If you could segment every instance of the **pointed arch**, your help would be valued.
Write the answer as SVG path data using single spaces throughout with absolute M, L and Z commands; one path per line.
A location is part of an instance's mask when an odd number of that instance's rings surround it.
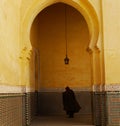
M 37 1 L 39 0 L 34 0 L 30 7 L 29 7 L 25 13 L 22 17 L 22 22 L 21 27 L 22 25 L 21 33 L 22 33 L 21 37 L 22 35 L 22 39 L 21 41 L 26 45 L 27 43 L 28 48 L 31 47 L 30 39 L 29 35 L 30 37 L 30 32 L 31 26 L 36 16 L 45 8 L 53 4 L 61 2 L 69 5 L 75 8 L 76 9 L 82 14 L 86 21 L 87 22 L 90 36 L 90 41 L 88 47 L 91 50 L 93 50 L 97 43 L 99 32 L 99 25 L 97 16 L 95 11 L 93 7 L 88 0 L 75 0 L 77 1 L 73 0 L 66 0 L 68 1 L 64 0 L 43 0 Z
M 97 53 L 100 51 L 97 51 L 96 53 L 97 44 L 99 33 L 99 25 L 98 18 L 96 12 L 94 8 L 88 0 L 51 0 L 43 0 L 37 1 L 39 0 L 33 0 L 28 8 L 26 8 L 24 14 L 22 14 L 21 21 L 21 36 L 20 40 L 21 50 L 22 50 L 20 56 L 21 58 L 23 54 L 23 52 L 24 52 L 27 58 L 22 58 L 23 60 L 25 59 L 25 61 L 23 61 L 21 63 L 21 69 L 22 69 L 26 70 L 29 68 L 29 64 L 28 59 L 31 59 L 31 56 L 34 50 L 30 41 L 30 33 L 31 27 L 33 23 L 33 22 L 36 17 L 41 11 L 47 7 L 52 5 L 56 3 L 63 3 L 71 6 L 74 8 L 83 15 L 84 18 L 87 23 L 89 31 L 90 39 L 87 50 L 89 52 L 91 59 L 91 67 L 92 79 L 91 77 L 92 82 L 90 82 L 94 85 L 99 83 L 99 79 L 101 82 L 101 76 L 100 69 L 100 63 L 98 67 L 98 62 L 100 62 L 100 60 L 99 58 L 98 60 L 98 56 L 100 57 L 100 53 Z M 21 73 L 22 83 L 26 83 L 26 79 L 23 74 L 22 70 L 21 71 Z M 99 75 L 100 75 L 98 79 L 96 81 L 96 76 Z M 29 86 L 29 79 L 27 82 Z M 99 50 L 99 48 L 97 49 Z M 99 70 L 98 68 L 99 67 Z

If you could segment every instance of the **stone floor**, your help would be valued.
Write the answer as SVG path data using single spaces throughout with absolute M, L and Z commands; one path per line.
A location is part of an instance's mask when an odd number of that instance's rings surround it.
M 31 126 L 93 126 L 92 124 L 92 120 L 91 116 L 86 115 L 88 116 L 82 115 L 83 116 L 77 115 L 73 118 L 69 118 L 66 116 L 39 116 L 34 119 L 31 124 Z

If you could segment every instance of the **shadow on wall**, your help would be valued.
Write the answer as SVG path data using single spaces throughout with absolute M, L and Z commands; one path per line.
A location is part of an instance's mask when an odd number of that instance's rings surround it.
M 63 109 L 62 94 L 62 92 L 39 92 L 39 115 L 64 115 L 66 114 L 64 110 Z M 90 114 L 90 115 L 92 114 L 91 105 L 91 96 L 92 98 L 91 92 L 83 91 L 81 92 L 75 92 L 76 98 L 82 109 L 76 114 Z

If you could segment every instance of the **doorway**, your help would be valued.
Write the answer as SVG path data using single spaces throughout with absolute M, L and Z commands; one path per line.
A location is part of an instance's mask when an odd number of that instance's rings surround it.
M 81 13 L 71 6 L 63 3 L 58 3 L 47 7 L 40 12 L 36 17 L 32 25 L 31 30 L 30 38 L 32 46 L 35 51 L 35 86 L 38 93 L 38 114 L 41 116 L 63 116 L 66 114 L 63 110 L 62 99 L 62 95 L 61 95 L 64 90 L 65 86 L 70 86 L 74 91 L 76 95 L 77 99 L 80 104 L 82 108 L 80 112 L 77 116 L 78 117 L 82 115 L 90 116 L 92 121 L 92 111 L 91 98 L 92 100 L 91 91 L 92 87 L 91 74 L 91 61 L 89 53 L 86 51 L 90 41 L 90 37 L 87 23 Z M 65 9 L 66 7 L 67 23 L 67 42 L 68 40 L 67 46 L 68 54 L 70 59 L 70 63 L 68 65 L 64 64 L 65 53 L 66 49 L 65 34 Z

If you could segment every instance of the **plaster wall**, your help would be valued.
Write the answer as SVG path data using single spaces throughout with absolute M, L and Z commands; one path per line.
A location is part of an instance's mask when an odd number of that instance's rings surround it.
M 30 41 L 25 38 L 24 37 L 21 41 L 22 36 L 22 32 L 26 29 L 24 29 L 28 19 L 27 18 L 23 25 L 23 22 L 26 16 L 27 13 L 29 19 L 30 15 L 33 16 L 30 11 L 31 10 L 36 6 L 37 0 L 23 0 L 15 1 L 17 0 L 12 0 L 12 2 L 8 0 L 1 0 L 0 3 L 0 46 L 0 51 L 2 55 L 0 58 L 0 72 L 2 73 L 0 76 L 0 83 L 4 85 L 25 85 L 29 85 L 30 78 L 28 76 L 29 72 L 28 67 L 29 69 L 29 61 L 21 62 L 20 56 L 21 52 L 21 44 L 23 47 L 22 49 L 27 46 L 30 48 L 29 42 Z M 99 37 L 98 43 L 98 47 L 101 47 L 100 43 L 104 42 L 105 62 L 105 83 L 108 84 L 119 83 L 120 79 L 119 76 L 120 72 L 119 65 L 120 62 L 119 57 L 120 52 L 119 51 L 119 31 L 120 23 L 119 12 L 120 2 L 119 0 L 113 1 L 115 2 L 108 0 L 103 1 L 98 0 L 98 1 L 93 0 L 89 0 L 89 1 L 93 6 L 93 7 L 96 11 L 99 21 L 100 25 L 101 24 L 100 15 L 101 17 L 100 13 L 103 12 L 103 31 L 100 29 L 103 35 L 103 39 L 102 41 Z M 42 7 L 38 10 L 43 10 L 45 4 L 49 3 L 42 0 L 40 3 Z M 22 65 L 23 70 L 25 66 L 25 72 L 23 71 L 24 74 L 23 77 L 20 71 Z M 100 2 L 102 2 L 102 9 L 100 6 Z M 79 0 L 77 0 L 74 2 L 79 3 Z M 38 9 L 38 8 L 34 12 L 35 14 Z M 26 57 L 27 54 L 22 54 Z M 21 26 L 23 26 L 22 30 L 21 32 Z M 28 27 L 27 32 L 29 32 L 29 28 Z M 27 51 L 30 52 L 29 48 Z M 51 2 L 55 2 L 53 1 L 51 0 Z M 68 3 L 72 3 L 72 1 L 70 2 Z M 62 1 L 65 2 L 64 0 Z M 22 44 L 25 43 L 27 44 Z
M 39 50 L 40 54 L 40 62 L 39 60 L 40 66 L 40 79 L 39 88 L 63 88 L 68 85 L 75 88 L 77 87 L 84 88 L 91 88 L 91 65 L 90 56 L 88 52 L 87 51 L 88 44 L 90 40 L 89 39 L 89 33 L 87 24 L 85 20 L 81 14 L 71 6 L 67 6 L 66 10 L 67 12 L 67 26 L 66 24 L 67 30 L 67 44 L 68 56 L 70 59 L 70 63 L 67 65 L 64 64 L 64 59 L 66 55 L 66 49 L 65 28 L 65 5 L 63 4 L 55 4 L 43 10 L 37 17 L 35 21 L 31 30 L 31 41 L 33 46 Z M 39 36 L 39 40 L 38 41 L 37 36 Z M 39 21 L 39 26 L 38 24 Z M 36 28 L 37 25 L 37 30 Z
M 21 85 L 20 80 L 20 72 L 19 55 L 19 51 L 20 53 L 19 47 L 20 29 L 20 10 L 21 0 L 18 1 L 14 0 L 11 1 L 7 0 L 1 0 L 0 3 L 0 55 L 1 53 L 0 60 L 0 84 L 3 85 Z
M 120 62 L 120 40 L 120 15 L 119 17 L 120 9 L 119 11 L 120 5 L 120 1 L 118 0 L 115 1 L 109 0 L 102 1 L 103 7 L 103 24 L 104 40 L 104 45 L 105 61 L 105 83 L 108 84 L 120 84 L 120 66 L 119 68 Z
M 36 3 L 39 1 L 33 0 L 35 1 L 29 0 L 13 1 L 11 2 L 7 0 L 3 1 L 3 0 L 1 2 L 1 30 L 0 28 L 1 34 L 1 43 L 3 48 L 1 48 L 1 52 L 3 56 L 4 57 L 1 57 L 1 66 L 0 64 L 1 70 L 1 74 L 2 72 L 1 79 L 1 84 L 6 85 L 23 85 L 32 86 L 34 89 L 34 67 L 33 69 L 34 63 L 34 57 L 32 53 L 32 48 L 30 44 L 31 44 L 28 37 L 26 40 L 26 35 L 23 39 L 23 31 L 29 32 L 29 26 L 27 30 L 25 29 L 24 29 L 25 21 L 23 25 L 23 20 L 25 19 L 27 12 L 28 14 L 28 18 L 30 13 L 29 11 L 33 8 L 36 7 Z M 47 2 L 42 1 L 38 3 L 41 4 L 40 9 L 42 9 L 42 5 L 46 4 L 50 2 Z M 95 3 L 94 1 L 90 2 L 94 5 L 94 4 L 98 6 L 98 2 Z M 73 1 L 69 1 L 69 4 L 72 4 Z M 76 0 L 75 3 L 80 3 L 78 2 L 80 1 Z M 14 14 L 15 19 L 10 17 L 13 17 Z M 6 30 L 8 32 L 3 32 Z M 55 3 L 52 1 L 51 1 L 51 2 Z M 28 68 L 32 67 L 31 68 L 31 69 Z M 6 26 L 8 27 L 3 27 Z M 5 52 L 7 51 L 8 53 Z M 2 58 L 4 58 L 5 56 L 5 59 Z

